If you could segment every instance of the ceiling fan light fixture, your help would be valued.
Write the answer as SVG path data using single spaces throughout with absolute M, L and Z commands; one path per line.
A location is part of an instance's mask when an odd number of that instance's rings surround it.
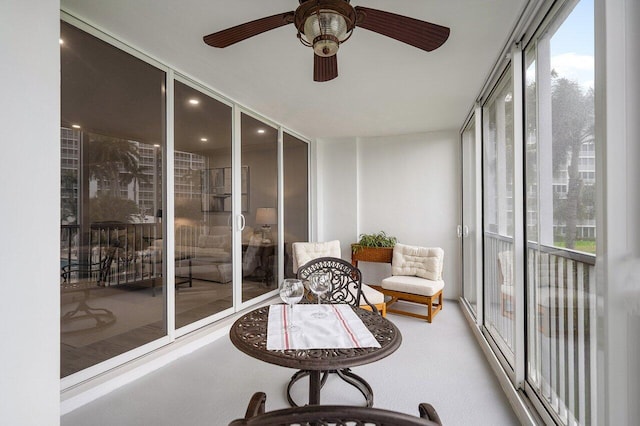
M 325 57 L 333 56 L 337 53 L 340 44 L 349 38 L 347 21 L 344 16 L 332 10 L 318 10 L 307 18 L 304 25 L 304 36 L 308 44 L 313 47 L 315 53 L 320 56 Z
M 356 26 L 379 34 L 428 52 L 438 48 L 449 38 L 450 28 L 413 18 L 362 6 L 352 6 L 349 0 L 299 0 L 299 6 L 293 11 L 276 14 L 241 24 L 204 36 L 203 39 L 206 44 L 218 48 L 224 48 L 271 30 L 290 24 L 294 24 L 297 38 L 306 47 L 312 47 L 314 51 L 313 77 L 315 82 L 325 82 L 338 77 L 337 54 L 340 45 L 350 38 Z

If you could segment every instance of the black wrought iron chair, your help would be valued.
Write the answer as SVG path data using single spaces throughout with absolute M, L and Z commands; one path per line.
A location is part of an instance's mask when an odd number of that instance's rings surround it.
M 63 288 L 67 288 L 72 289 L 79 286 L 72 282 L 74 277 L 79 283 L 86 283 L 86 280 L 81 280 L 87 277 L 91 277 L 98 285 L 104 285 L 106 282 L 110 273 L 110 268 L 115 256 L 115 253 L 119 245 L 117 244 L 107 249 L 105 254 L 97 262 L 82 264 L 69 264 L 61 267 L 61 276 Z
M 265 412 L 266 394 L 262 392 L 256 392 L 251 398 L 244 418 L 233 420 L 228 426 L 255 425 L 255 426 L 294 425 L 345 425 L 349 424 L 362 425 L 366 424 L 380 426 L 384 425 L 403 426 L 442 426 L 441 420 L 434 407 L 427 403 L 421 403 L 418 407 L 420 417 L 398 412 L 382 409 L 367 407 L 359 407 L 340 405 L 314 405 L 276 410 L 269 412 Z
M 314 259 L 299 267 L 297 273 L 297 278 L 306 281 L 313 273 L 320 272 L 328 273 L 331 285 L 330 289 L 322 298 L 323 303 L 334 304 L 345 304 L 356 307 L 367 306 L 375 313 L 379 313 L 375 305 L 369 302 L 362 291 L 362 276 L 361 271 L 350 263 L 339 258 L 331 257 L 323 257 Z M 325 384 L 330 373 L 335 373 L 344 381 L 358 389 L 365 398 L 369 407 L 373 406 L 373 392 L 369 384 L 361 377 L 353 373 L 348 367 L 344 369 L 324 371 L 321 380 L 321 388 Z M 287 387 L 287 400 L 294 407 L 299 405 L 291 398 L 291 387 L 299 380 L 310 375 L 310 370 L 299 370 L 292 377 Z M 316 300 L 314 296 L 310 295 L 312 301 Z
M 362 274 L 360 270 L 347 261 L 334 257 L 321 257 L 312 260 L 299 267 L 297 273 L 297 278 L 306 281 L 313 273 L 320 272 L 325 272 L 329 273 L 331 285 L 330 289 L 322 299 L 324 303 L 341 304 L 346 304 L 357 307 L 363 305 L 368 306 L 373 312 L 380 313 L 374 304 L 369 302 L 362 290 Z

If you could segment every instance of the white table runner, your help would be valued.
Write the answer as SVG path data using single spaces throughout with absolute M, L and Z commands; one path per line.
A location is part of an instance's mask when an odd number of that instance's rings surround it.
M 291 320 L 289 316 L 291 311 L 284 305 L 270 305 L 267 334 L 267 350 L 348 348 L 381 347 L 378 342 L 362 321 L 354 312 L 351 306 L 342 304 L 327 304 L 323 305 L 311 304 L 293 305 L 293 324 L 300 330 L 291 332 L 287 330 L 286 326 Z M 323 312 L 327 314 L 325 318 L 315 318 L 311 315 L 316 312 Z

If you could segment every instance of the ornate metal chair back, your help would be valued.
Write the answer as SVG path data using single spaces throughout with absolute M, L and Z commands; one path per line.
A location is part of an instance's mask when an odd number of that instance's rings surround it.
M 266 395 L 262 392 L 256 392 L 249 403 L 244 419 L 237 419 L 231 422 L 229 426 L 255 425 L 360 425 L 382 426 L 386 425 L 403 426 L 442 426 L 441 421 L 437 412 L 431 404 L 425 403 L 419 404 L 418 409 L 420 417 L 393 411 L 368 407 L 358 407 L 342 405 L 309 405 L 301 407 L 283 409 L 265 412 Z
M 361 297 L 370 305 L 374 307 L 374 312 L 377 312 L 374 306 L 364 299 L 361 288 L 362 282 L 362 276 L 361 271 L 350 263 L 339 258 L 331 257 L 321 257 L 310 261 L 298 268 L 297 278 L 307 282 L 313 273 L 320 272 L 328 272 L 331 285 L 330 289 L 323 297 L 322 302 L 336 304 L 347 304 L 353 306 L 360 306 Z

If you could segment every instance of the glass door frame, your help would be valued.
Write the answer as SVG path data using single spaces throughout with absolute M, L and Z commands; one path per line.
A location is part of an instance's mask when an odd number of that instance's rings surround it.
M 247 222 L 242 212 L 242 195 L 239 190 L 241 183 L 242 151 L 242 118 L 243 114 L 260 121 L 277 130 L 277 215 L 278 225 L 283 224 L 283 189 L 282 150 L 283 128 L 276 123 L 239 105 L 234 105 L 232 116 L 233 139 L 232 152 L 232 189 L 233 257 L 233 305 L 236 312 L 261 303 L 277 295 L 277 286 L 272 290 L 261 295 L 243 302 L 242 297 L 243 283 L 242 264 L 243 260 L 242 249 L 242 231 Z M 278 226 L 278 262 L 277 275 L 274 279 L 275 283 L 279 283 L 283 274 L 284 244 L 283 246 L 284 231 L 283 226 Z
M 513 363 L 509 361 L 508 357 L 503 353 L 504 349 L 499 341 L 495 339 L 482 318 L 482 329 L 488 341 L 510 379 L 516 389 L 523 389 L 525 382 L 525 357 L 525 334 L 523 333 L 526 315 L 525 306 L 525 282 L 526 276 L 525 253 L 526 248 L 525 237 L 524 196 L 525 192 L 523 148 L 524 139 L 523 126 L 523 103 L 524 93 L 523 66 L 524 57 L 521 43 L 515 43 L 510 50 L 510 59 L 505 65 L 501 77 L 496 80 L 494 91 L 499 89 L 501 79 L 509 76 L 512 80 L 513 102 L 514 107 L 513 116 L 513 155 L 511 159 L 513 163 L 513 243 L 514 247 L 513 264 L 513 277 L 524 277 L 513 282 L 515 305 L 513 347 Z M 482 295 L 483 305 L 488 303 L 486 299 L 488 295 L 483 290 Z M 485 142 L 483 134 L 482 143 L 484 157 L 484 148 Z M 486 101 L 482 109 L 486 107 Z M 485 251 L 483 249 L 483 261 Z
M 106 43 L 164 72 L 165 76 L 165 113 L 164 118 L 166 125 L 165 146 L 163 147 L 162 178 L 163 193 L 162 198 L 164 205 L 167 206 L 168 197 L 167 186 L 172 184 L 173 171 L 171 174 L 171 183 L 167 173 L 169 166 L 166 153 L 173 149 L 173 134 L 169 132 L 173 122 L 173 91 L 168 89 L 173 79 L 173 70 L 166 65 L 134 49 L 68 13 L 61 9 L 60 14 L 60 20 L 69 24 Z M 175 340 L 175 334 L 170 322 L 174 314 L 172 303 L 173 299 L 173 279 L 166 279 L 169 273 L 166 260 L 163 267 L 164 281 L 167 296 L 165 300 L 164 319 L 167 330 L 166 334 L 162 337 L 74 373 L 60 379 L 60 389 L 63 391 L 131 361 L 169 344 Z M 162 222 L 162 232 L 166 234 L 170 221 L 173 225 L 173 218 L 168 218 Z M 166 240 L 164 250 L 165 254 L 169 249 L 169 243 L 174 244 Z
M 482 211 L 482 108 L 478 103 L 468 118 L 460 133 L 461 172 L 461 224 L 457 234 L 461 238 L 462 280 L 462 301 L 474 318 L 476 325 L 480 327 L 483 322 L 483 304 L 481 300 L 483 296 L 483 247 L 482 238 L 483 232 Z M 465 131 L 474 123 L 473 157 L 468 160 L 465 156 L 468 151 L 464 137 Z M 470 187 L 465 185 L 465 166 L 473 164 L 474 186 Z M 465 294 L 466 283 L 468 279 L 475 288 L 475 309 Z M 465 245 L 472 245 L 475 256 L 469 259 L 465 258 Z M 471 210 L 472 224 L 464 220 L 469 215 L 464 212 Z M 464 200 L 471 201 L 466 204 Z M 467 194 L 468 189 L 471 193 Z
M 167 286 L 171 288 L 170 294 L 173 299 L 169 304 L 173 311 L 169 317 L 173 322 L 173 330 L 175 330 L 175 337 L 180 337 L 228 316 L 236 311 L 233 306 L 179 328 L 175 329 L 175 215 L 175 160 L 174 119 L 175 115 L 173 109 L 175 104 L 174 93 L 174 82 L 177 81 L 192 88 L 201 92 L 202 94 L 230 107 L 232 111 L 231 117 L 232 121 L 232 125 L 231 142 L 232 150 L 236 140 L 233 130 L 233 109 L 235 105 L 232 101 L 216 93 L 202 84 L 184 75 L 172 70 L 172 78 L 167 93 L 170 93 L 173 100 L 171 104 L 171 120 L 167 122 L 167 133 L 170 137 L 171 141 L 171 148 L 167 147 L 167 152 L 173 155 L 166 155 L 167 161 L 167 190 L 164 195 L 168 198 L 164 202 L 167 207 L 167 221 L 165 233 L 172 244 L 172 248 L 166 247 L 172 258 L 167 261 L 167 268 L 172 268 L 172 271 L 166 271 L 168 279 Z M 168 233 L 169 228 L 172 232 Z M 168 130 L 171 125 L 171 131 Z M 169 225 L 169 218 L 171 222 Z
M 162 194 L 163 212 L 162 231 L 164 236 L 163 253 L 163 284 L 166 295 L 163 319 L 167 328 L 164 336 L 60 379 L 60 390 L 64 392 L 82 383 L 88 383 L 100 375 L 119 368 L 128 363 L 174 343 L 177 338 L 214 323 L 248 307 L 263 303 L 277 294 L 277 289 L 245 302 L 241 303 L 241 272 L 242 248 L 241 234 L 238 230 L 241 226 L 241 193 L 235 189 L 240 187 L 241 177 L 241 146 L 240 117 L 243 113 L 260 120 L 278 130 L 277 157 L 278 199 L 277 203 L 279 224 L 283 223 L 284 208 L 283 187 L 283 136 L 284 132 L 308 144 L 308 151 L 306 163 L 308 173 L 307 178 L 308 227 L 306 236 L 310 239 L 315 231 L 314 188 L 315 176 L 311 160 L 316 151 L 315 144 L 305 137 L 278 124 L 219 94 L 198 80 L 176 71 L 170 66 L 129 46 L 123 41 L 77 18 L 64 10 L 60 10 L 60 21 L 65 22 L 110 45 L 152 66 L 165 73 L 165 110 L 163 116 L 165 127 L 165 144 L 162 148 L 163 155 L 162 168 Z M 174 154 L 175 150 L 174 125 L 174 81 L 178 81 L 200 91 L 204 94 L 232 107 L 232 206 L 233 246 L 232 253 L 234 289 L 233 307 L 177 329 L 175 327 L 175 189 Z M 284 226 L 278 226 L 278 253 L 277 280 L 284 276 Z
M 297 133 L 237 104 L 233 104 L 232 121 L 233 134 L 232 157 L 232 206 L 233 242 L 233 259 L 234 311 L 237 312 L 264 302 L 272 298 L 278 294 L 278 285 L 273 290 L 243 302 L 242 297 L 242 230 L 245 224 L 245 219 L 241 211 L 242 195 L 237 189 L 241 186 L 242 146 L 241 118 L 243 114 L 260 121 L 277 130 L 277 218 L 278 222 L 277 233 L 277 255 L 278 261 L 276 275 L 273 280 L 278 284 L 285 276 L 285 260 L 284 192 L 284 132 L 296 138 L 308 145 L 306 162 L 307 172 L 307 225 L 307 240 L 312 236 L 312 202 L 313 196 L 311 191 L 313 174 L 311 169 L 312 143 L 306 138 Z

